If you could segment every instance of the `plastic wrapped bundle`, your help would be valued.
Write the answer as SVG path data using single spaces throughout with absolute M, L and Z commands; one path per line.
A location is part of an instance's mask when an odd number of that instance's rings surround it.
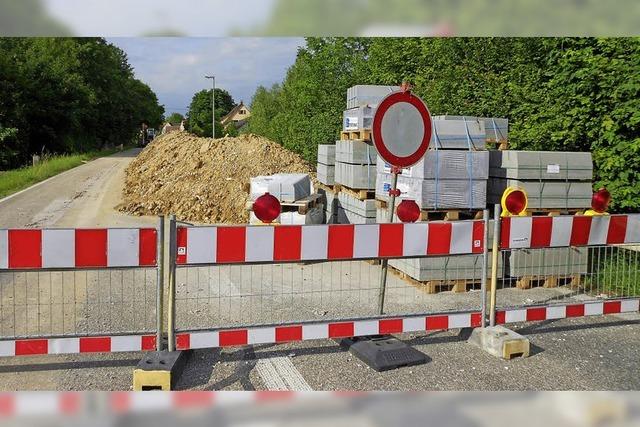
M 440 210 L 452 209 L 467 210 L 477 210 L 484 209 L 486 205 L 487 183 L 486 179 L 429 179 L 411 178 L 400 175 L 398 179 L 398 188 L 401 192 L 400 200 L 409 199 L 416 201 L 421 209 Z M 378 173 L 376 183 L 376 197 L 385 201 L 389 199 L 388 194 L 392 184 L 392 174 Z
M 402 170 L 402 176 L 411 178 L 434 179 L 438 178 L 445 179 L 487 179 L 489 174 L 489 151 L 443 150 L 429 150 L 423 159 L 414 166 Z M 391 167 L 378 156 L 377 167 L 377 172 L 382 173 L 391 173 Z

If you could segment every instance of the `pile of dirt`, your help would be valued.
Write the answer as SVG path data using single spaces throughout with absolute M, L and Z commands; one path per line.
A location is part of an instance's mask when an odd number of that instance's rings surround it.
M 185 132 L 174 132 L 159 137 L 143 150 L 127 169 L 122 203 L 117 210 L 135 215 L 175 214 L 179 220 L 203 223 L 247 223 L 248 213 L 245 208 L 248 197 L 247 189 L 251 177 L 281 173 L 308 173 L 316 181 L 312 166 L 297 155 L 287 150 L 280 145 L 263 137 L 248 134 L 233 138 L 212 139 L 200 138 Z

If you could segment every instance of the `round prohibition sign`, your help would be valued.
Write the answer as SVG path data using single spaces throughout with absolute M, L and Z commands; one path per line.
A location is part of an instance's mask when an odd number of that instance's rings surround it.
M 432 134 L 432 123 L 430 113 L 425 103 L 418 97 L 408 91 L 392 93 L 382 100 L 375 114 L 373 122 L 373 142 L 380 156 L 390 165 L 400 168 L 411 167 L 423 158 L 429 146 Z

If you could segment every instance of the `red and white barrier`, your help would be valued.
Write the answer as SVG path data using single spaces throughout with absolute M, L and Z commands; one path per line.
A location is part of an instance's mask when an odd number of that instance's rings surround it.
M 496 324 L 505 324 L 522 322 L 541 321 L 599 315 L 634 313 L 640 311 L 640 299 L 624 299 L 622 300 L 599 301 L 560 305 L 514 308 L 516 309 L 498 310 L 496 313 Z
M 71 229 L 11 230 L 0 230 L 0 269 L 40 269 L 71 268 L 75 269 L 109 267 L 135 267 L 156 265 L 157 233 L 155 229 Z
M 502 219 L 501 236 L 501 249 L 507 249 L 556 247 L 608 245 L 631 243 L 640 243 L 640 213 L 631 215 L 591 216 L 562 216 L 514 217 Z
M 390 334 L 455 329 L 460 328 L 477 327 L 481 326 L 481 312 L 465 312 L 439 315 L 429 315 L 374 319 L 310 323 L 291 325 L 231 329 L 201 332 L 178 333 L 176 337 L 176 346 L 178 350 L 241 346 L 261 344 L 273 344 L 322 339 L 331 339 Z
M 0 341 L 0 357 L 66 354 L 109 353 L 124 352 L 153 351 L 156 349 L 156 335 L 134 335 L 132 336 L 87 337 L 52 338 L 34 339 L 28 339 Z
M 378 258 L 396 258 L 435 255 L 482 254 L 484 222 L 480 221 L 458 221 L 454 222 L 435 222 L 411 224 L 326 225 L 298 226 L 275 226 L 201 227 L 179 228 L 177 235 L 178 256 L 177 263 L 183 265 L 206 264 L 236 264 L 256 262 L 289 262 L 347 260 Z

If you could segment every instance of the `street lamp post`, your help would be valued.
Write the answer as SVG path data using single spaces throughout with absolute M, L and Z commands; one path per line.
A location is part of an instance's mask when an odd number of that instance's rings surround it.
M 215 76 L 211 75 L 213 76 L 205 76 L 205 78 L 213 80 L 212 81 L 212 136 L 215 140 Z

